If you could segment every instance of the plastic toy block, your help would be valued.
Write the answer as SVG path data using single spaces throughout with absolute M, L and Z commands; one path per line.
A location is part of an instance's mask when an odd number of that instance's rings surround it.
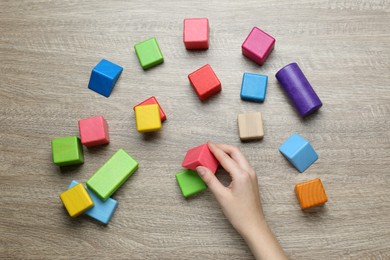
M 186 18 L 188 19 L 184 19 L 183 40 L 186 49 L 208 49 L 209 47 L 209 22 L 207 18 Z
M 85 212 L 85 211 L 94 206 L 94 204 L 90 196 L 82 184 L 78 184 L 59 195 L 62 201 L 69 214 L 72 218 L 74 218 Z
M 295 187 L 295 192 L 298 200 L 302 209 L 305 209 L 321 205 L 327 202 L 328 201 L 327 196 L 323 187 L 321 180 L 319 178 L 315 179 L 298 184 Z
M 238 117 L 239 136 L 242 142 L 243 141 L 247 141 L 261 139 L 264 137 L 264 134 L 262 118 L 261 112 L 248 112 L 250 113 L 239 114 Z
M 207 186 L 201 178 L 197 173 L 196 171 L 187 169 L 180 172 L 176 174 L 176 179 L 183 195 L 186 198 L 201 192 L 207 189 Z
M 74 136 L 69 137 L 57 138 L 51 140 L 52 152 L 52 158 L 54 163 L 59 166 L 65 166 L 78 164 L 82 164 L 84 161 L 83 151 L 81 143 L 79 138 Z
M 279 151 L 294 165 L 299 172 L 303 172 L 318 159 L 318 155 L 308 141 L 299 135 L 295 134 L 288 139 L 279 147 Z
M 106 201 L 138 168 L 138 162 L 122 149 L 119 149 L 86 183 L 87 187 L 95 193 L 101 200 Z
M 162 63 L 164 61 L 162 53 L 160 49 L 157 41 L 156 38 L 151 38 L 149 39 L 144 41 L 136 44 L 134 46 L 137 56 L 139 60 L 140 64 L 144 70 L 148 69 Z
M 144 105 L 135 107 L 135 114 L 137 132 L 138 131 L 142 133 L 156 131 L 160 129 L 161 129 L 161 121 L 159 105 L 157 104 L 153 104 L 149 105 Z
M 80 120 L 78 122 L 79 129 L 81 141 L 82 144 L 88 147 L 91 147 L 104 144 L 108 144 L 109 140 L 108 125 L 104 117 L 100 116 L 96 116 L 94 117 L 88 118 Z
M 256 27 L 254 27 L 251 31 L 242 45 L 242 51 L 243 55 L 257 63 L 257 64 L 262 65 L 266 60 L 269 55 L 272 51 L 274 47 L 275 43 L 275 39 L 273 37 Z
M 166 119 L 166 115 L 163 110 L 161 106 L 158 102 L 156 98 L 153 96 L 149 98 L 139 104 L 135 106 L 134 105 L 134 109 L 135 111 L 135 107 L 143 105 L 157 104 L 159 106 L 161 122 L 165 121 Z
M 88 88 L 106 97 L 109 97 L 119 77 L 123 70 L 122 67 L 104 59 L 102 59 L 94 68 L 92 71 L 89 83 Z
M 111 198 L 109 198 L 105 201 L 103 201 L 94 193 L 87 188 L 86 189 L 94 204 L 94 206 L 86 211 L 85 210 L 85 214 L 105 224 L 108 224 L 113 215 L 116 210 L 118 203 L 117 201 Z M 79 184 L 76 180 L 72 180 L 68 188 L 69 189 Z
M 244 73 L 242 81 L 241 91 L 240 95 L 243 100 L 258 102 L 263 102 L 265 98 L 267 86 L 268 76 L 260 75 L 261 74 Z
M 201 166 L 207 167 L 211 172 L 215 173 L 218 167 L 219 163 L 209 149 L 208 145 L 207 144 L 203 144 L 199 146 L 198 146 L 187 151 L 186 155 L 182 163 L 182 167 L 187 168 L 192 170 L 196 170 L 196 167 Z
M 207 64 L 202 67 L 188 75 L 189 80 L 191 84 L 196 92 L 200 100 L 203 101 L 215 94 L 219 93 L 221 90 L 221 84 L 219 80 L 209 64 Z

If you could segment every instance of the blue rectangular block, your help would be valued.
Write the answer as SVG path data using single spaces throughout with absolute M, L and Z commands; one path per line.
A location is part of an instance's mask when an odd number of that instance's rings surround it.
M 86 189 L 94 203 L 94 206 L 85 212 L 85 214 L 105 224 L 109 224 L 108 223 L 112 217 L 118 205 L 117 201 L 111 198 L 109 198 L 105 201 L 103 202 L 94 192 L 90 190 L 86 187 Z M 68 187 L 68 190 L 79 183 L 73 179 Z
M 88 88 L 106 97 L 109 97 L 123 69 L 122 67 L 104 59 L 102 59 L 93 69 L 91 75 L 89 83 Z
M 258 74 L 248 73 L 244 73 L 242 81 L 241 91 L 240 95 L 243 100 L 258 102 L 263 102 L 265 98 L 267 86 L 268 78 L 268 76 Z
M 299 172 L 303 172 L 318 159 L 318 155 L 308 141 L 299 135 L 295 134 L 288 139 L 279 147 L 279 151 L 294 165 Z

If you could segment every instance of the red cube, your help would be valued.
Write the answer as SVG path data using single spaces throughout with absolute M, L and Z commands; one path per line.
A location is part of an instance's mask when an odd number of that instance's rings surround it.
M 207 18 L 189 18 L 184 20 L 183 39 L 186 49 L 208 49 L 209 45 L 209 23 Z
M 158 105 L 160 110 L 160 114 L 161 122 L 165 121 L 166 119 L 166 115 L 163 110 L 162 108 L 155 97 L 153 96 L 149 98 L 137 105 L 133 108 L 135 112 L 135 108 L 138 106 L 142 105 L 146 105 L 157 104 Z
M 196 170 L 196 167 L 201 166 L 207 167 L 211 172 L 215 173 L 218 167 L 219 163 L 209 149 L 207 144 L 204 144 L 197 147 L 193 148 L 189 150 L 188 151 L 182 163 L 182 166 L 189 169 L 194 170 Z
M 255 62 L 260 65 L 264 63 L 269 55 L 272 51 L 274 47 L 275 43 L 275 39 L 273 37 L 256 27 L 254 27 L 242 45 L 242 54 Z
M 80 135 L 81 143 L 87 147 L 91 147 L 104 144 L 108 144 L 109 142 L 108 125 L 105 119 L 101 116 L 96 116 L 89 118 L 83 119 L 78 121 Z
M 202 67 L 188 75 L 191 84 L 199 97 L 199 98 L 202 102 L 211 96 L 220 92 L 221 90 L 221 84 L 219 80 L 209 64 L 207 64 Z

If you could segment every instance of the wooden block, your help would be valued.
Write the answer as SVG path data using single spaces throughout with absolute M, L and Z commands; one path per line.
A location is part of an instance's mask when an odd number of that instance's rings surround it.
M 203 101 L 215 94 L 219 93 L 221 90 L 221 84 L 219 80 L 209 64 L 207 64 L 202 67 L 188 75 L 189 80 L 191 84 L 196 92 L 200 100 Z
M 256 102 L 263 102 L 265 98 L 267 86 L 268 78 L 268 76 L 258 74 L 248 73 L 244 73 L 242 81 L 241 91 L 240 95 L 242 100 L 244 100 Z
M 239 114 L 238 116 L 238 120 L 239 134 L 241 141 L 246 141 L 253 140 L 262 139 L 264 135 L 263 125 L 261 112 L 248 112 L 250 113 Z
M 247 37 L 242 46 L 242 54 L 255 62 L 260 65 L 264 63 L 269 55 L 272 51 L 274 47 L 275 43 L 275 39 L 273 37 L 256 27 L 254 27 Z
M 138 162 L 134 159 L 122 149 L 119 149 L 86 183 L 87 187 L 94 192 L 105 202 L 138 168 Z
M 201 145 L 196 147 L 189 150 L 188 151 L 182 163 L 182 167 L 187 168 L 192 170 L 196 170 L 196 167 L 201 166 L 207 167 L 211 172 L 215 173 L 218 167 L 219 163 L 209 149 L 207 144 L 203 144 Z
M 319 178 L 297 184 L 295 188 L 296 195 L 302 209 L 305 209 L 313 207 L 324 204 L 328 201 L 327 196 L 323 187 L 321 180 Z
M 52 158 L 54 163 L 59 166 L 66 166 L 70 165 L 81 164 L 84 162 L 83 151 L 81 143 L 79 138 L 74 136 L 69 137 L 57 138 L 51 140 L 52 152 Z
M 184 197 L 187 198 L 207 189 L 207 186 L 203 181 L 196 171 L 186 169 L 176 174 L 176 179 Z
M 148 69 L 157 65 L 163 63 L 164 59 L 156 38 L 151 38 L 145 41 L 135 44 L 134 47 L 141 66 L 144 70 Z
M 109 140 L 108 125 L 104 117 L 100 116 L 96 116 L 89 118 L 83 119 L 78 121 L 79 131 L 82 144 L 88 147 L 91 147 L 99 145 L 108 144 Z
M 188 18 L 184 20 L 183 39 L 186 49 L 208 49 L 209 47 L 209 22 L 207 18 Z
M 85 210 L 85 214 L 103 223 L 104 224 L 108 224 L 113 215 L 116 210 L 118 203 L 117 201 L 111 198 L 109 198 L 105 201 L 103 201 L 93 192 L 86 188 L 86 189 L 94 204 L 94 206 L 86 211 Z M 68 188 L 69 189 L 79 184 L 76 180 L 72 180 Z
M 166 115 L 163 110 L 161 106 L 157 100 L 154 96 L 153 96 L 149 98 L 135 106 L 134 107 L 133 109 L 135 110 L 135 107 L 143 105 L 157 104 L 158 105 L 160 110 L 160 114 L 161 122 L 162 122 L 166 120 Z
M 119 77 L 123 70 L 124 69 L 120 66 L 104 59 L 103 59 L 93 68 L 90 79 L 89 83 L 88 88 L 106 97 L 109 97 Z
M 60 198 L 68 212 L 71 217 L 74 218 L 78 216 L 83 213 L 94 205 L 92 200 L 88 193 L 82 184 L 78 184 L 73 187 L 74 188 L 69 189 L 61 194 Z
M 135 106 L 135 114 L 137 132 L 138 131 L 142 133 L 156 131 L 160 129 L 162 125 L 161 124 L 160 109 L 158 104 L 153 104 L 149 105 Z

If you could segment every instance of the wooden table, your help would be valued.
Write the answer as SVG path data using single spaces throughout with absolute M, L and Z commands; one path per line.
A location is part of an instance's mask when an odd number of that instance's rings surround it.
M 253 258 L 244 242 L 226 220 L 209 190 L 187 201 L 182 197 L 175 179 L 185 152 L 190 148 L 210 140 L 239 146 L 257 171 L 264 210 L 269 223 L 291 259 L 390 259 L 390 75 L 390 1 L 349 0 L 303 1 L 188 1 L 9 1 L 0 2 L 0 159 L 0 258 L 23 259 L 70 258 L 115 259 L 249 259 Z M 58 198 L 72 179 L 84 182 L 119 148 L 123 148 L 139 160 L 140 168 L 114 196 L 120 203 L 110 225 L 104 226 L 86 217 L 70 219 Z M 78 134 L 77 120 L 95 115 L 103 115 L 109 123 L 111 142 L 108 146 L 85 150 L 85 165 L 61 169 L 52 163 L 50 142 L 52 138 Z M 278 69 L 294 60 L 299 64 L 324 103 L 319 113 L 304 120 L 300 119 L 274 77 Z M 320 159 L 303 174 L 298 173 L 278 151 L 278 146 L 293 133 L 298 133 L 310 140 Z M 158 98 L 168 117 L 160 133 L 144 136 L 135 130 L 133 106 L 152 95 Z M 240 46 L 250 30 L 255 25 L 277 38 L 276 47 L 264 66 L 259 66 L 242 56 Z M 92 68 L 102 57 L 124 66 L 124 70 L 111 96 L 106 98 L 89 90 L 87 86 Z M 206 51 L 186 51 L 182 41 L 182 22 L 185 17 L 207 17 L 211 20 L 210 49 Z M 188 74 L 206 63 L 211 64 L 222 83 L 223 92 L 203 104 L 198 100 L 187 79 Z M 293 190 L 296 183 L 321 177 L 329 198 L 325 207 L 301 212 Z M 262 111 L 266 136 L 261 142 L 240 143 L 238 135 L 236 114 L 248 111 Z M 267 98 L 263 104 L 241 101 L 239 95 L 243 71 L 269 75 Z M 151 37 L 157 38 L 165 58 L 164 64 L 144 72 L 138 64 L 133 44 Z M 222 170 L 217 175 L 225 184 L 230 180 Z

